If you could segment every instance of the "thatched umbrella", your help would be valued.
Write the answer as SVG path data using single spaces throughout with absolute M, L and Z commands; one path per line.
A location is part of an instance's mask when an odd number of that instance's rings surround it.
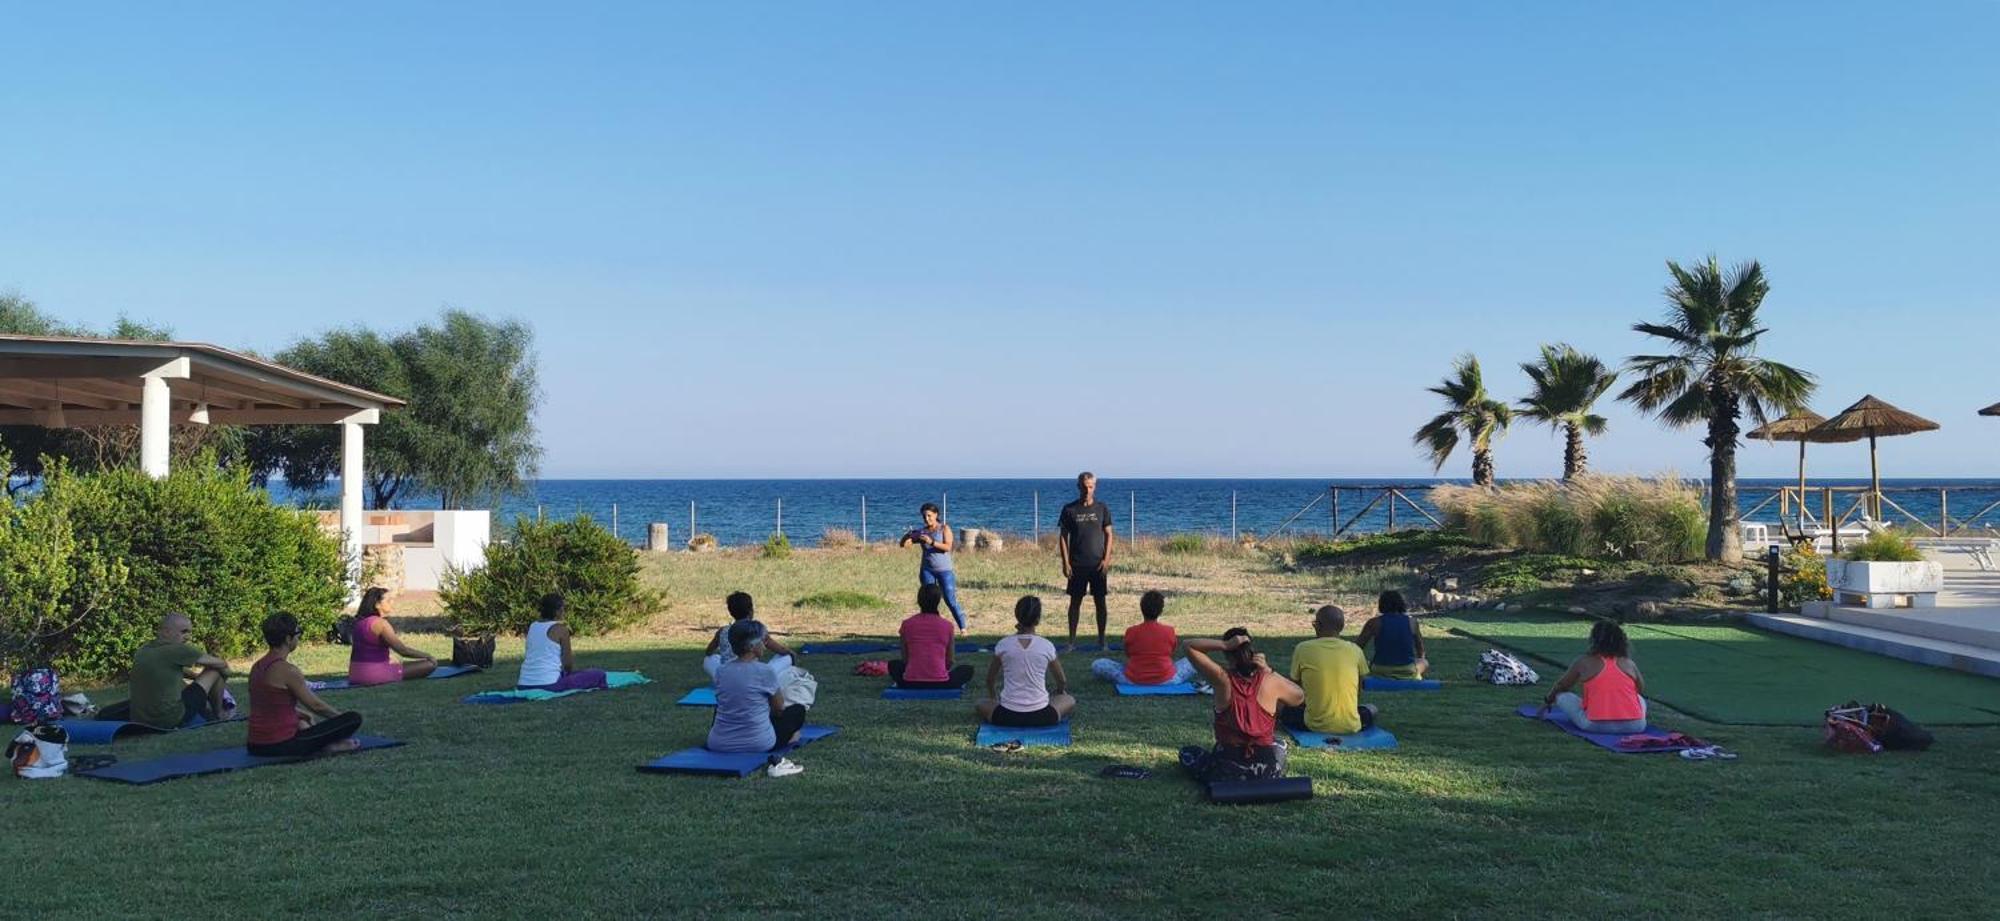
M 1798 475 L 1799 481 L 1799 503 L 1798 522 L 1800 530 L 1804 531 L 1807 512 L 1806 501 L 1806 444 L 1816 442 L 1859 440 L 1859 435 L 1829 439 L 1815 436 L 1814 431 L 1826 422 L 1825 418 L 1807 409 L 1800 409 L 1781 418 L 1770 422 L 1749 433 L 1750 437 L 1763 439 L 1767 441 L 1796 441 L 1799 445 Z
M 1990 416 L 2000 416 L 2000 402 L 1979 411 L 1979 415 Z
M 1940 429 L 1938 424 L 1893 406 L 1869 394 L 1842 412 L 1813 430 L 1816 436 L 1824 436 L 1832 440 L 1855 440 L 1865 436 L 1870 443 L 1872 517 L 1879 521 L 1881 517 L 1881 489 L 1876 445 L 1878 437 L 1903 435 Z

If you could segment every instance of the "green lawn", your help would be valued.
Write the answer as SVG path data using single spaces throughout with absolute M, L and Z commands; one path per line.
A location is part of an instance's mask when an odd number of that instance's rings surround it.
M 1372 695 L 1404 745 L 1391 753 L 1295 753 L 1293 769 L 1316 779 L 1315 801 L 1256 807 L 1211 807 L 1172 765 L 1176 748 L 1208 739 L 1205 698 L 1120 698 L 1088 679 L 1088 655 L 1064 657 L 1081 697 L 1073 748 L 1002 755 L 972 747 L 969 703 L 879 701 L 881 681 L 848 674 L 858 657 L 808 657 L 822 684 L 815 720 L 844 730 L 801 751 L 798 778 L 737 780 L 639 775 L 635 765 L 701 740 L 710 712 L 671 703 L 703 678 L 696 663 L 730 589 L 752 590 L 769 622 L 799 639 L 888 634 L 901 614 L 795 601 L 847 590 L 905 603 L 914 588 L 915 556 L 867 550 L 762 562 L 746 555 L 674 555 L 647 563 L 672 606 L 641 630 L 579 642 L 584 665 L 645 671 L 656 684 L 548 702 L 491 708 L 457 703 L 467 692 L 508 683 L 521 647 L 503 638 L 497 674 L 344 692 L 336 700 L 367 715 L 364 731 L 406 740 L 404 748 L 137 788 L 79 779 L 0 783 L 13 915 L 37 918 L 526 917 L 975 918 L 1779 916 L 1986 915 L 2000 892 L 1989 871 L 2000 816 L 2000 728 L 1943 728 L 1933 752 L 1859 757 L 1825 753 L 1813 728 L 1720 726 L 1657 707 L 1655 718 L 1741 751 L 1738 763 L 1689 763 L 1670 756 L 1610 754 L 1511 714 L 1543 692 L 1465 682 L 1486 642 L 1432 634 L 1430 654 L 1450 684 L 1442 693 Z M 1167 616 L 1187 633 L 1250 623 L 1280 668 L 1319 601 L 1358 605 L 1396 569 L 1289 569 L 1258 555 L 1171 556 L 1141 552 L 1125 555 L 1113 580 L 1113 632 L 1136 619 L 1136 593 L 1153 586 L 1172 592 Z M 1054 594 L 1051 560 L 1031 550 L 960 560 L 976 634 L 994 636 L 1018 593 Z M 126 760 L 241 743 L 241 724 L 103 748 Z M 1805 644 L 1763 674 L 1817 681 L 1861 667 L 1838 649 Z M 1677 676 L 1667 641 L 1646 636 L 1639 653 L 1662 698 L 1708 702 Z M 1901 687 L 1928 686 L 1940 672 L 1867 658 Z M 340 672 L 343 649 L 314 646 L 301 653 L 309 675 Z M 1149 781 L 1100 780 L 1098 768 L 1117 761 L 1155 768 Z M 414 615 L 405 630 L 419 646 L 446 648 Z M 1967 700 L 1993 705 L 2000 684 L 1973 682 Z

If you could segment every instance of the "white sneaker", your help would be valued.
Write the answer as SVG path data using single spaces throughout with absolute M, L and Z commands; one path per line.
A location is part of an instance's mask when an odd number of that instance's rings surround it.
M 786 777 L 803 773 L 804 767 L 781 757 L 772 761 L 767 767 L 767 776 L 774 777 Z

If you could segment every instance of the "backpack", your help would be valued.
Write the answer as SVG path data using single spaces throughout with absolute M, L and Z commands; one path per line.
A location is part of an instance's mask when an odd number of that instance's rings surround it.
M 455 636 L 452 640 L 451 664 L 459 667 L 470 666 L 486 669 L 492 667 L 496 642 L 494 636 L 472 637 L 460 637 Z
M 12 699 L 10 717 L 12 722 L 31 727 L 45 723 L 55 723 L 64 717 L 64 710 L 58 674 L 50 667 L 27 669 L 16 675 L 12 683 Z
M 884 660 L 868 660 L 857 664 L 853 670 L 854 675 L 866 677 L 884 677 L 889 674 L 888 662 Z
M 327 639 L 336 645 L 351 646 L 353 642 L 353 638 L 355 618 L 350 615 L 342 615 L 335 620 L 329 629 Z
M 1823 740 L 1828 747 L 1840 752 L 1873 754 L 1882 751 L 1882 746 L 1868 727 L 1868 709 L 1850 701 L 1848 705 L 1828 709 L 1825 713 Z
M 1866 722 L 1868 730 L 1882 748 L 1892 750 L 1926 750 L 1935 740 L 1935 736 L 1919 724 L 1900 713 L 1885 705 L 1876 703 L 1866 706 Z
M 1479 664 L 1475 671 L 1475 679 L 1498 685 L 1508 686 L 1531 685 L 1539 682 L 1539 675 L 1530 667 L 1512 655 L 1496 649 L 1489 649 L 1481 654 Z
M 67 772 L 67 732 L 57 724 L 35 726 L 21 731 L 7 747 L 5 753 L 15 776 L 26 779 L 46 779 L 64 776 Z

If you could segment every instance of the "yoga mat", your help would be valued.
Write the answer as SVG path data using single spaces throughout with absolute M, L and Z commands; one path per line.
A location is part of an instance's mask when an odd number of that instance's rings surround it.
M 1067 746 L 1071 744 L 1070 722 L 1066 719 L 1055 726 L 1035 727 L 1002 727 L 987 723 L 981 723 L 976 736 L 976 744 L 983 747 L 1019 740 L 1024 746 Z
M 1435 679 L 1401 679 L 1370 675 L 1363 678 L 1362 685 L 1364 690 L 1391 692 L 1400 691 L 1415 691 L 1440 690 L 1443 682 Z
M 806 643 L 797 650 L 802 654 L 829 654 L 844 655 L 899 651 L 900 645 L 875 641 L 853 641 L 845 642 Z
M 137 785 L 144 785 L 171 779 L 314 760 L 353 752 L 286 758 L 252 756 L 242 745 L 226 749 L 176 755 L 145 761 L 120 762 L 90 771 L 79 772 L 77 776 Z M 403 742 L 382 737 L 357 735 L 353 738 L 361 743 L 360 751 L 401 746 Z
M 1115 683 L 1117 694 L 1121 696 L 1175 696 L 1196 695 L 1200 693 L 1191 682 L 1182 682 L 1162 684 L 1136 684 L 1121 680 Z
M 983 653 L 991 651 L 991 645 L 967 641 L 961 641 L 954 644 L 954 651 L 957 653 Z
M 640 772 L 651 773 L 712 775 L 744 778 L 764 768 L 773 756 L 781 756 L 802 746 L 834 734 L 839 730 L 838 726 L 808 725 L 801 729 L 797 740 L 794 744 L 773 752 L 726 753 L 710 751 L 704 747 L 684 749 L 637 767 Z
M 248 717 L 240 715 L 226 719 L 205 720 L 173 730 L 162 730 L 143 724 L 124 721 L 102 720 L 62 720 L 59 724 L 69 735 L 69 744 L 98 745 L 111 744 L 121 736 L 186 731 L 225 723 L 241 721 Z
M 501 705 L 550 700 L 605 689 L 579 689 L 557 692 L 542 690 L 514 690 L 481 691 L 461 699 L 463 703 Z M 652 682 L 639 672 L 611 671 L 606 673 L 608 689 L 616 689 Z
M 889 687 L 882 690 L 880 698 L 890 700 L 950 700 L 963 699 L 963 688 L 937 689 L 924 689 Z
M 1622 748 L 1618 743 L 1622 739 L 1638 735 L 1660 738 L 1665 737 L 1670 733 L 1650 723 L 1642 733 L 1601 733 L 1587 732 L 1577 727 L 1560 711 L 1552 709 L 1539 720 L 1550 724 L 1573 736 L 1583 739 L 1598 747 L 1622 754 L 1669 753 L 1695 747 L 1690 745 L 1638 749 Z M 1517 715 L 1535 720 L 1538 704 L 1524 704 L 1516 709 Z
M 1312 780 L 1308 777 L 1285 777 L 1260 780 L 1236 781 L 1218 781 L 1207 784 L 1207 795 L 1211 802 L 1225 804 L 1255 804 L 1307 799 L 1313 796 Z
M 716 689 L 712 684 L 692 689 L 675 702 L 680 706 L 699 706 L 712 707 L 717 706 Z
M 1394 749 L 1399 745 L 1395 735 L 1376 725 L 1351 735 L 1333 735 L 1286 727 L 1288 731 L 1300 747 L 1328 751 L 1345 752 Z
M 441 665 L 422 680 L 435 680 L 446 679 L 481 671 L 480 666 L 463 666 Z M 316 692 L 344 690 L 356 687 L 379 687 L 402 683 L 394 682 L 382 685 L 352 685 L 345 677 L 317 683 L 309 682 L 309 686 Z

